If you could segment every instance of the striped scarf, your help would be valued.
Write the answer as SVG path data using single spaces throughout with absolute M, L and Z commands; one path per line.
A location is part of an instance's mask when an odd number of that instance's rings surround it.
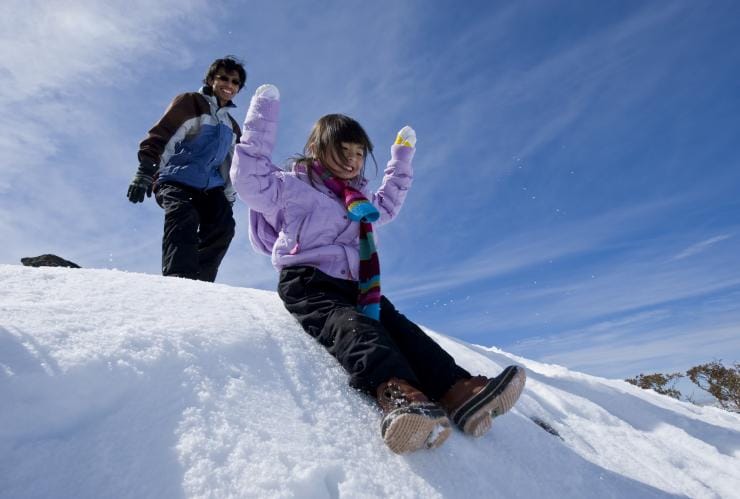
M 315 162 L 312 167 L 327 187 L 343 201 L 348 213 L 349 220 L 360 222 L 359 259 L 359 291 L 357 309 L 362 313 L 379 321 L 381 292 L 380 287 L 380 267 L 371 223 L 379 218 L 379 212 L 365 196 L 358 190 L 350 186 L 344 181 L 335 177 L 319 163 Z

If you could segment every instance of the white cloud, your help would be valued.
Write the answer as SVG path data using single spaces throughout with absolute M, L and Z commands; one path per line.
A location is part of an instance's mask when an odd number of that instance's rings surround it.
M 439 270 L 428 270 L 422 277 L 404 276 L 404 289 L 396 296 L 406 299 L 444 291 L 452 288 L 469 286 L 476 282 L 492 279 L 548 262 L 603 249 L 609 245 L 625 238 L 638 227 L 681 202 L 678 198 L 617 209 L 587 219 L 540 230 L 533 236 L 531 227 L 527 232 L 502 238 L 485 247 L 479 249 L 465 259 L 456 264 L 452 263 Z
M 516 31 L 512 28 L 531 6 L 519 3 L 494 15 L 483 18 L 439 55 L 439 71 L 418 83 L 422 90 L 425 86 L 424 81 L 434 82 L 434 89 L 447 88 L 446 92 L 435 94 L 435 100 L 455 104 L 444 109 L 444 120 L 455 125 L 432 130 L 435 149 L 433 168 L 445 173 L 462 148 L 477 148 L 485 156 L 488 167 L 476 174 L 496 177 L 512 169 L 512 157 L 527 158 L 549 143 L 567 133 L 573 135 L 580 129 L 604 127 L 635 103 L 657 92 L 675 61 L 667 59 L 651 60 L 650 70 L 640 74 L 639 84 L 625 85 L 624 75 L 634 71 L 634 53 L 645 53 L 644 44 L 649 42 L 651 32 L 661 25 L 680 15 L 684 7 L 678 4 L 649 6 L 626 18 L 556 51 L 546 51 L 542 58 L 529 63 L 517 61 L 517 55 L 532 57 L 517 46 Z M 492 66 L 493 70 L 472 70 L 465 73 L 472 76 L 460 81 L 458 77 L 466 64 Z M 601 108 L 598 113 L 591 107 L 594 101 L 609 95 L 616 96 L 608 108 Z M 486 140 L 479 140 L 484 129 Z
M 595 322 L 590 325 L 571 329 L 555 335 L 534 337 L 505 346 L 510 350 L 523 355 L 532 356 L 545 362 L 554 362 L 576 369 L 602 376 L 623 378 L 641 373 L 683 371 L 694 365 L 717 359 L 732 362 L 740 360 L 740 314 L 734 304 L 722 301 L 716 302 L 709 300 L 704 303 L 705 314 L 699 315 L 683 311 L 680 306 L 672 307 L 668 305 L 650 310 L 628 313 L 619 317 Z
M 564 342 L 547 343 L 547 349 L 551 352 L 541 356 L 539 360 L 562 364 L 588 373 L 611 377 L 615 376 L 619 377 L 641 373 L 683 371 L 693 366 L 720 358 L 722 354 L 737 355 L 740 350 L 740 325 L 736 319 L 733 323 L 704 329 L 700 335 L 694 329 L 684 330 L 675 326 L 655 332 L 647 332 L 629 337 L 614 338 L 599 343 L 585 333 Z M 568 344 L 568 349 L 562 349 L 564 343 Z M 727 358 L 728 363 L 737 360 Z
M 146 65 L 141 61 L 158 62 L 167 65 L 187 65 L 192 59 L 180 33 L 209 32 L 209 22 L 202 19 L 208 7 L 204 1 L 161 1 L 153 3 L 139 0 L 110 2 L 84 1 L 47 2 L 10 0 L 3 3 L 0 14 L 0 106 L 4 111 L 0 124 L 0 135 L 3 139 L 3 156 L 0 165 L 6 191 L 10 186 L 9 174 L 24 171 L 31 165 L 45 162 L 56 153 L 59 139 L 80 132 L 87 122 L 94 121 L 95 110 L 85 108 L 89 95 L 98 92 L 111 92 L 123 80 L 140 75 Z
M 0 260 L 16 262 L 20 256 L 57 251 L 69 257 L 85 255 L 85 248 L 97 246 L 113 247 L 115 241 L 125 241 L 139 213 L 113 213 L 122 203 L 125 185 L 120 185 L 122 151 L 126 146 L 121 133 L 122 119 L 101 109 L 131 80 L 141 78 L 152 65 L 167 68 L 186 67 L 194 60 L 188 47 L 194 40 L 213 32 L 208 2 L 170 0 L 151 2 L 140 0 L 99 2 L 90 0 L 51 2 L 9 0 L 0 7 L 0 141 L 0 211 L 3 215 Z M 132 173 L 135 152 L 129 152 L 125 167 L 126 177 Z
M 692 300 L 688 310 L 704 310 L 710 322 L 717 314 L 709 312 L 707 306 L 696 303 L 711 301 L 714 294 L 732 294 L 732 290 L 740 288 L 740 276 L 726 271 L 736 259 L 732 248 L 708 261 L 699 261 L 690 266 L 664 261 L 662 247 L 658 245 L 650 250 L 626 252 L 615 258 L 587 263 L 590 259 L 586 254 L 582 263 L 557 270 L 555 282 L 545 278 L 534 284 L 531 277 L 539 272 L 532 269 L 521 269 L 522 273 L 510 281 L 488 282 L 485 290 L 472 292 L 473 299 L 456 305 L 450 319 L 439 319 L 446 328 L 459 332 L 472 341 L 481 341 L 479 337 L 517 334 L 522 337 L 573 328 L 577 325 L 589 324 L 590 333 L 606 334 L 607 330 L 619 331 L 620 325 L 634 332 L 632 325 L 622 323 L 623 319 L 604 319 L 622 314 L 648 314 L 638 320 L 643 324 L 648 316 L 654 320 L 659 318 L 682 323 L 681 300 Z M 440 289 L 430 287 L 416 287 L 414 297 L 443 295 Z M 737 309 L 735 303 L 721 303 L 720 312 Z M 471 284 L 459 284 L 459 293 L 470 293 Z M 400 290 L 393 298 L 403 297 L 409 303 L 409 295 Z M 701 336 L 704 332 L 700 327 L 694 332 Z M 600 324 L 600 328 L 592 329 L 594 324 Z
M 692 245 L 682 251 L 673 257 L 673 260 L 681 260 L 703 252 L 707 250 L 717 243 L 733 237 L 731 234 L 723 234 L 718 236 L 713 237 Z
M 187 64 L 191 58 L 178 33 L 183 28 L 199 29 L 202 33 L 213 30 L 207 19 L 207 2 L 166 0 L 154 2 L 140 0 L 99 2 L 92 0 L 54 2 L 10 0 L 3 3 L 0 19 L 0 58 L 4 83 L 13 85 L 4 89 L 3 100 L 21 102 L 57 91 L 74 95 L 76 85 L 95 85 L 112 86 L 119 79 L 135 72 L 136 62 L 152 57 L 171 60 L 173 64 Z

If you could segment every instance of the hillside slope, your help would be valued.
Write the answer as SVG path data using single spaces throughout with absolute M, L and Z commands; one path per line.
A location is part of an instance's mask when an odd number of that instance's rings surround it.
M 519 358 L 496 349 L 473 346 L 430 332 L 468 371 L 492 375 L 514 361 L 529 370 L 528 386 L 514 411 L 496 421 L 490 433 L 477 441 L 456 431 L 442 448 L 401 457 L 388 452 L 379 436 L 380 415 L 372 401 L 347 387 L 345 373 L 328 354 L 299 328 L 274 293 L 170 278 L 105 270 L 37 269 L 0 264 L 0 498 L 176 497 L 541 497 L 732 497 L 740 488 L 740 417 L 713 408 L 697 407 L 639 389 L 621 381 L 598 378 Z M 534 419 L 549 425 L 559 436 L 546 432 Z

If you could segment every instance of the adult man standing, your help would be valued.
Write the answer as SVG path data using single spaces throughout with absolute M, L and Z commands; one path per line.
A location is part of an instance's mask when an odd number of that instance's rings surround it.
M 204 85 L 199 92 L 190 92 L 176 96 L 161 118 L 142 141 L 138 153 L 139 167 L 126 195 L 132 203 L 142 202 L 154 192 L 156 201 L 164 210 L 164 231 L 162 245 L 162 274 L 213 282 L 234 234 L 235 224 L 232 209 L 235 193 L 229 178 L 229 170 L 234 146 L 240 136 L 240 127 L 227 110 L 236 106 L 231 101 L 246 83 L 246 72 L 242 64 L 231 55 L 212 62 L 203 81 Z

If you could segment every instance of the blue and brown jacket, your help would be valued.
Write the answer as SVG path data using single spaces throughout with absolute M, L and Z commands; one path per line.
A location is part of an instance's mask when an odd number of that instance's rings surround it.
M 204 86 L 197 92 L 184 93 L 176 96 L 161 118 L 148 133 L 146 137 L 140 144 L 138 155 L 140 165 L 158 165 L 157 183 L 174 182 L 202 190 L 207 190 L 218 187 L 224 187 L 227 198 L 233 198 L 233 191 L 229 177 L 229 171 L 234 145 L 238 142 L 240 135 L 240 127 L 227 110 L 236 107 L 230 100 L 225 106 L 219 106 L 217 98 L 213 95 L 210 87 Z

